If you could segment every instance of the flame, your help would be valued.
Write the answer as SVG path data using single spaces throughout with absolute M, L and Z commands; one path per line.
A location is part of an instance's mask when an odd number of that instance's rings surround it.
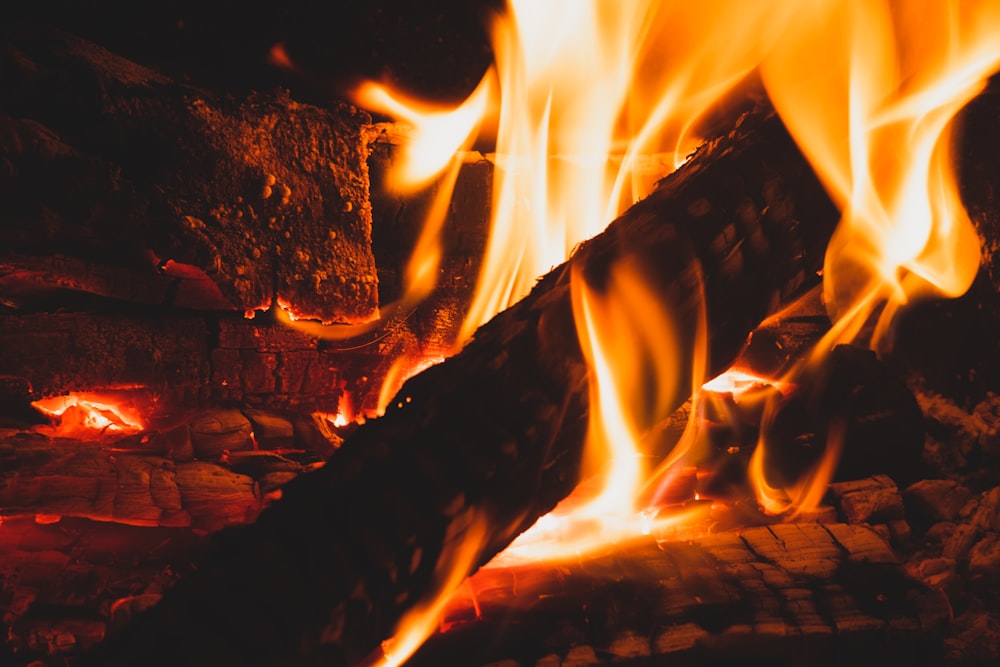
M 798 373 L 817 363 L 835 344 L 863 339 L 876 350 L 882 349 L 895 315 L 912 300 L 931 296 L 958 297 L 971 286 L 980 265 L 980 241 L 959 197 L 951 149 L 952 120 L 961 108 L 983 89 L 987 77 L 1000 66 L 1000 7 L 995 1 L 930 3 L 853 1 L 808 3 L 794 22 L 800 28 L 779 42 L 761 67 L 763 80 L 775 107 L 835 201 L 841 206 L 844 215 L 828 246 L 824 263 L 823 295 L 834 325 Z M 761 506 L 770 513 L 792 515 L 815 508 L 837 467 L 844 429 L 832 427 L 822 459 L 789 488 L 773 488 L 763 474 L 768 444 L 762 440 L 753 454 L 749 473 Z
M 382 88 L 368 88 L 367 103 L 412 122 L 421 143 L 439 125 L 455 131 L 427 148 L 429 167 L 401 166 L 400 187 L 410 187 L 445 169 L 487 114 L 497 121 L 492 229 L 475 295 L 456 344 L 467 342 L 478 326 L 528 293 L 538 276 L 565 260 L 579 242 L 601 231 L 616 214 L 646 194 L 649 184 L 637 173 L 638 155 L 668 151 L 677 166 L 698 142 L 698 123 L 710 108 L 752 73 L 759 75 L 776 108 L 844 215 L 825 257 L 824 293 L 835 327 L 817 349 L 818 356 L 835 343 L 855 339 L 877 314 L 871 344 L 882 342 L 895 313 L 909 301 L 931 294 L 954 296 L 966 291 L 979 266 L 979 242 L 958 197 L 949 151 L 950 121 L 1000 63 L 1000 2 L 928 3 L 899 0 L 658 1 L 509 0 L 507 13 L 495 17 L 491 32 L 496 64 L 467 103 L 455 110 L 423 108 Z M 679 473 L 672 467 L 692 454 L 698 439 L 693 423 L 672 453 L 652 476 L 637 452 L 643 432 L 673 404 L 683 375 L 690 373 L 697 415 L 702 399 L 697 389 L 706 357 L 703 326 L 693 349 L 681 349 L 674 322 L 634 266 L 625 261 L 611 269 L 607 285 L 598 290 L 573 273 L 572 298 L 579 339 L 589 368 L 591 421 L 584 467 L 586 483 L 494 560 L 575 557 L 596 547 L 652 532 L 661 513 L 643 506 L 644 489 L 655 488 L 654 500 Z M 763 476 L 768 443 L 759 441 L 749 467 L 759 504 L 769 512 L 793 515 L 816 508 L 837 464 L 844 431 L 834 423 L 822 458 L 801 479 L 779 489 Z M 394 641 L 398 645 L 427 634 L 441 608 L 435 596 L 427 613 L 409 619 Z M 414 253 L 415 274 L 428 275 L 438 263 L 438 246 Z M 737 392 L 756 380 L 732 375 L 707 388 Z M 464 559 L 443 577 L 453 591 L 464 572 Z M 705 507 L 698 504 L 690 513 L 665 515 L 671 520 L 688 521 Z M 794 372 L 781 382 L 796 383 Z
M 362 84 L 352 95 L 358 104 L 404 121 L 410 125 L 409 139 L 403 146 L 403 152 L 388 176 L 391 187 L 403 192 L 411 192 L 427 185 L 451 164 L 459 153 L 470 146 L 487 111 L 496 86 L 494 70 L 490 69 L 470 96 L 458 107 L 451 109 L 409 98 L 380 84 L 369 82 Z
M 430 592 L 401 617 L 392 637 L 382 643 L 380 653 L 369 663 L 374 667 L 397 667 L 405 662 L 436 629 L 451 596 L 459 587 L 479 557 L 487 534 L 487 518 L 469 508 L 453 519 L 448 528 L 444 541 L 445 545 L 435 566 Z
M 979 267 L 980 242 L 959 199 L 950 152 L 951 119 L 983 86 L 1000 61 L 1000 6 L 993 1 L 924 3 L 853 1 L 808 3 L 796 19 L 797 30 L 782 40 L 762 65 L 762 77 L 776 108 L 833 197 L 843 209 L 843 219 L 826 251 L 823 294 L 837 326 L 819 351 L 855 338 L 883 304 L 870 343 L 879 346 L 900 306 L 926 295 L 959 296 L 968 289 Z
M 693 363 L 696 384 L 703 377 L 698 367 L 704 356 L 683 348 L 671 317 L 634 262 L 625 259 L 613 265 L 603 295 L 587 285 L 576 265 L 571 276 L 572 306 L 581 348 L 590 372 L 590 419 L 582 476 L 590 480 L 512 543 L 497 562 L 506 564 L 513 560 L 555 560 L 577 557 L 620 542 L 683 525 L 703 516 L 706 508 L 700 507 L 660 515 L 639 503 L 649 472 L 642 462 L 640 441 L 644 432 L 670 415 L 676 404 L 679 378 L 688 374 L 677 365 Z M 663 481 L 676 458 L 672 458 L 658 474 Z M 704 341 L 702 322 L 698 338 Z
M 467 340 L 478 326 L 528 293 L 537 277 L 563 261 L 578 243 L 598 233 L 617 213 L 647 194 L 654 178 L 644 184 L 636 175 L 637 155 L 672 147 L 676 165 L 699 142 L 692 134 L 695 121 L 757 64 L 792 8 L 781 2 L 745 2 L 739 17 L 732 14 L 732 3 L 721 0 L 693 3 L 634 0 L 607 2 L 510 0 L 508 13 L 497 18 L 492 32 L 497 72 L 502 93 L 497 142 L 492 231 L 474 299 L 460 333 L 460 342 Z M 616 169 L 611 156 L 620 155 Z
M 383 381 L 379 394 L 376 412 L 374 416 L 382 416 L 389 407 L 406 381 L 430 367 L 444 360 L 440 356 L 428 356 L 415 359 L 404 356 L 394 360 Z M 401 408 L 412 399 L 408 396 L 398 398 L 396 407 Z
M 818 508 L 825 494 L 827 487 L 835 472 L 842 451 L 846 426 L 842 421 L 836 420 L 830 423 L 827 442 L 821 458 L 795 482 L 786 487 L 774 487 L 768 480 L 765 470 L 765 462 L 767 451 L 764 434 L 775 412 L 775 405 L 772 401 L 766 408 L 764 419 L 762 424 L 760 440 L 752 455 L 748 469 L 748 476 L 752 484 L 760 507 L 767 513 L 773 515 L 784 515 L 789 519 L 814 511 Z
M 41 412 L 57 420 L 56 425 L 42 428 L 46 432 L 55 437 L 87 438 L 106 433 L 125 435 L 141 432 L 145 429 L 143 422 L 135 409 L 114 396 L 91 392 L 78 392 L 36 400 L 31 405 Z

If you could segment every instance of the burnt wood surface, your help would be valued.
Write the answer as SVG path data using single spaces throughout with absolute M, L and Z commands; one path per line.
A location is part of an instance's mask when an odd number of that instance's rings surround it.
M 28 268 L 12 252 L 48 256 L 56 252 L 102 264 L 170 274 L 204 272 L 233 307 L 242 311 L 268 307 L 277 298 L 293 305 L 300 315 L 337 322 L 363 322 L 377 317 L 377 279 L 371 247 L 371 221 L 367 167 L 369 115 L 341 102 L 325 108 L 299 103 L 280 90 L 234 99 L 180 83 L 75 36 L 17 23 L 0 33 L 0 73 L 7 89 L 0 106 L 0 193 L 6 203 L 0 215 L 0 276 Z
M 463 569 L 471 573 L 576 486 L 587 423 L 587 371 L 575 334 L 570 299 L 570 273 L 578 268 L 594 290 L 602 289 L 613 266 L 622 260 L 638 265 L 673 317 L 681 349 L 691 349 L 702 303 L 707 306 L 712 369 L 719 370 L 731 362 L 750 330 L 785 298 L 811 280 L 838 214 L 779 121 L 767 112 L 743 118 L 731 134 L 708 144 L 652 194 L 579 249 L 569 262 L 544 277 L 528 297 L 484 326 L 460 354 L 408 381 L 387 415 L 360 428 L 323 468 L 284 487 L 284 498 L 262 514 L 253 526 L 221 535 L 217 552 L 152 610 L 92 655 L 90 664 L 288 664 L 323 647 L 327 664 L 352 664 L 363 659 L 390 634 L 401 613 L 424 598 L 434 586 L 434 573 L 448 568 L 460 543 L 480 531 L 473 560 Z M 691 389 L 687 361 L 680 363 L 675 394 L 681 402 Z M 276 573 L 252 588 L 244 585 L 249 572 Z
M 925 665 L 941 664 L 942 643 L 951 612 L 946 596 L 902 575 L 892 549 L 868 527 L 834 523 L 803 523 L 753 527 L 688 540 L 655 542 L 651 537 L 622 545 L 609 554 L 555 564 L 491 565 L 472 576 L 448 604 L 440 631 L 406 664 L 415 667 L 455 664 L 449 656 L 463 655 L 462 664 L 514 667 L 586 665 L 695 665 L 720 664 L 833 665 L 879 665 L 894 661 Z

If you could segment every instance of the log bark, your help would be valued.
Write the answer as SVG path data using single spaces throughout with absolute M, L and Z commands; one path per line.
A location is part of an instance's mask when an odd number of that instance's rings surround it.
M 0 71 L 8 89 L 0 105 L 0 194 L 7 203 L 0 215 L 0 240 L 8 251 L 45 255 L 58 252 L 104 264 L 171 273 L 181 265 L 208 275 L 232 306 L 243 311 L 268 308 L 277 298 L 292 305 L 298 314 L 327 321 L 362 322 L 377 317 L 377 279 L 371 247 L 371 212 L 368 194 L 368 115 L 340 102 L 328 110 L 296 102 L 284 92 L 258 93 L 238 101 L 179 83 L 81 39 L 53 30 L 17 24 L 0 33 Z M 0 256 L 0 274 L 11 270 Z
M 323 648 L 325 664 L 355 664 L 389 635 L 401 613 L 424 598 L 434 586 L 435 572 L 450 567 L 459 543 L 477 533 L 474 558 L 462 568 L 467 574 L 486 561 L 576 486 L 587 423 L 587 371 L 574 330 L 570 298 L 570 274 L 578 268 L 593 289 L 602 289 L 613 266 L 624 260 L 643 267 L 647 280 L 673 315 L 681 349 L 691 349 L 702 304 L 707 306 L 713 370 L 730 363 L 750 330 L 785 298 L 811 280 L 838 214 L 779 121 L 768 113 L 746 116 L 731 134 L 707 145 L 651 195 L 578 250 L 569 262 L 545 276 L 527 298 L 483 326 L 462 353 L 410 380 L 399 393 L 397 407 L 358 430 L 322 469 L 286 485 L 283 499 L 262 514 L 254 526 L 223 535 L 216 554 L 153 609 L 92 656 L 90 664 L 288 665 Z M 680 361 L 675 394 L 682 401 L 691 387 L 689 363 Z M 243 586 L 249 572 L 275 572 L 275 576 L 252 587 Z

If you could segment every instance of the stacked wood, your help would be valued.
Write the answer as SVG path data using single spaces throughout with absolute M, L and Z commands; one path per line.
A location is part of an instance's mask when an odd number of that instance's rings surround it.
M 449 656 L 461 655 L 463 664 L 513 667 L 623 664 L 668 665 L 734 664 L 740 662 L 809 665 L 885 664 L 885 660 L 906 660 L 908 664 L 935 664 L 943 652 L 942 644 L 951 611 L 945 595 L 902 576 L 895 553 L 870 529 L 855 525 L 806 523 L 773 525 L 715 534 L 689 541 L 665 541 L 657 544 L 650 538 L 619 546 L 607 555 L 547 565 L 488 566 L 469 579 L 449 603 L 441 629 L 409 662 L 413 667 L 449 664 Z
M 226 536 L 218 551 L 147 614 L 93 656 L 93 664 L 286 664 L 295 656 L 310 655 L 326 644 L 329 664 L 351 664 L 366 657 L 390 632 L 399 615 L 425 597 L 434 587 L 434 572 L 448 569 L 457 544 L 483 529 L 467 573 L 487 560 L 576 486 L 587 420 L 587 371 L 574 329 L 570 300 L 570 274 L 577 270 L 594 290 L 601 290 L 617 262 L 634 262 L 672 313 L 681 347 L 692 347 L 702 305 L 707 305 L 713 369 L 728 365 L 755 324 L 811 278 L 838 214 L 784 129 L 774 116 L 763 113 L 744 118 L 732 134 L 707 145 L 653 193 L 576 252 L 570 262 L 544 277 L 527 298 L 483 327 L 460 354 L 409 381 L 386 416 L 362 426 L 324 467 L 285 486 L 283 499 L 261 514 L 254 525 Z M 684 396 L 691 386 L 690 370 L 681 363 L 675 395 Z M 273 572 L 276 576 L 248 590 L 243 584 L 249 572 Z
M 342 103 L 327 110 L 294 101 L 281 91 L 234 100 L 181 84 L 76 37 L 52 30 L 17 24 L 3 31 L 0 67 L 8 92 L 0 105 L 0 192 L 7 203 L 1 214 L 3 249 L 26 255 L 64 253 L 75 258 L 120 267 L 207 275 L 232 307 L 242 311 L 268 308 L 276 299 L 291 304 L 298 314 L 327 321 L 362 322 L 377 316 L 377 279 L 371 247 L 371 213 L 368 195 L 368 115 Z M 0 260 L 4 274 L 25 269 L 16 258 Z

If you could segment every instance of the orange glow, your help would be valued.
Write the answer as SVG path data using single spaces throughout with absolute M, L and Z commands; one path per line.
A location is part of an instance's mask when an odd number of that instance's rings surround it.
M 510 0 L 508 13 L 494 21 L 492 37 L 501 92 L 491 235 L 472 306 L 459 336 L 465 342 L 479 325 L 526 295 L 538 276 L 564 261 L 577 244 L 601 231 L 614 216 L 645 195 L 670 168 L 652 178 L 638 176 L 639 155 L 673 150 L 675 166 L 700 142 L 692 133 L 693 124 L 723 95 L 755 67 L 791 11 L 788 3 L 768 1 L 744 3 L 736 16 L 733 3 L 722 0 L 689 3 L 628 0 L 623 2 Z
M 392 404 L 393 399 L 397 399 L 397 407 L 401 408 L 410 401 L 410 397 L 397 397 L 397 394 L 408 379 L 434 365 L 443 361 L 442 357 L 427 356 L 419 359 L 412 359 L 405 357 L 396 358 L 386 375 L 379 393 L 377 410 L 375 416 L 381 416 Z
M 141 432 L 145 427 L 136 410 L 125 402 L 114 396 L 91 392 L 80 392 L 33 401 L 32 406 L 55 420 L 54 426 L 42 427 L 43 431 L 55 437 L 89 438 L 106 433 L 124 435 Z
M 959 200 L 950 151 L 950 123 L 955 114 L 984 86 L 986 78 L 1000 65 L 1000 4 L 990 1 L 926 3 L 852 0 L 844 2 L 804 3 L 793 32 L 782 39 L 761 67 L 763 79 L 777 110 L 843 212 L 843 219 L 828 247 L 824 270 L 824 297 L 836 326 L 819 353 L 836 343 L 853 340 L 884 303 L 870 343 L 878 347 L 898 309 L 915 298 L 930 295 L 956 297 L 967 291 L 979 267 L 979 240 Z
M 354 92 L 353 97 L 358 104 L 406 122 L 411 127 L 408 140 L 403 147 L 403 153 L 389 174 L 390 187 L 402 192 L 409 192 L 426 185 L 452 163 L 460 152 L 470 146 L 475 137 L 482 119 L 486 116 L 491 97 L 495 91 L 495 76 L 491 68 L 464 103 L 456 108 L 450 109 L 408 98 L 379 84 L 367 81 Z
M 582 351 L 590 372 L 590 420 L 582 473 L 585 483 L 510 545 L 498 562 L 508 564 L 512 560 L 557 560 L 581 556 L 623 541 L 685 525 L 706 514 L 706 506 L 660 514 L 638 504 L 649 471 L 643 466 L 638 443 L 646 429 L 668 417 L 677 402 L 679 389 L 689 393 L 691 387 L 678 387 L 678 379 L 688 373 L 677 364 L 692 363 L 693 350 L 684 350 L 669 314 L 643 279 L 638 267 L 626 260 L 612 267 L 606 288 L 601 295 L 587 285 L 578 269 L 572 275 L 571 287 L 574 317 Z M 701 372 L 695 368 L 696 382 L 700 382 Z M 671 457 L 668 467 L 680 457 Z
M 450 524 L 444 541 L 445 545 L 435 567 L 431 592 L 402 616 L 391 639 L 383 641 L 380 655 L 371 664 L 375 667 L 397 667 L 405 662 L 437 628 L 451 595 L 461 584 L 478 559 L 486 537 L 487 520 L 470 508 L 454 518 Z

